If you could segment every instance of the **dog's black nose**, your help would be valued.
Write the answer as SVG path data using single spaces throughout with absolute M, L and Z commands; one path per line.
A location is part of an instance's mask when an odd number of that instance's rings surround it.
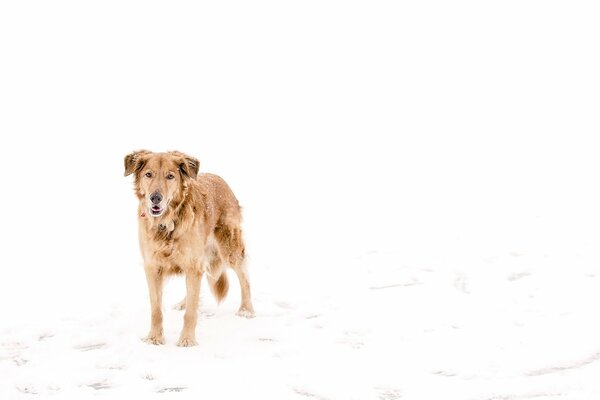
M 156 192 L 155 192 L 151 194 L 150 199 L 153 205 L 154 204 L 159 204 L 162 200 L 162 196 L 160 193 Z

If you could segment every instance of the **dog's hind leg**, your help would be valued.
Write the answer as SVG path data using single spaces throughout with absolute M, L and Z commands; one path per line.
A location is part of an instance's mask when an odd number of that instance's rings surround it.
M 251 298 L 251 292 L 245 257 L 245 246 L 242 238 L 242 234 L 240 228 L 235 228 L 231 230 L 230 252 L 229 263 L 236 273 L 239 280 L 241 291 L 241 305 L 236 315 L 247 318 L 253 318 L 255 314 Z
M 240 221 L 229 224 L 224 223 L 217 226 L 215 230 L 215 235 L 218 240 L 220 247 L 220 253 L 229 265 L 236 273 L 240 283 L 241 293 L 241 305 L 236 315 L 252 319 L 255 315 L 251 299 L 251 293 L 247 270 L 245 264 L 245 246 L 243 241 L 241 229 L 237 225 Z
M 253 318 L 255 314 L 251 299 L 251 293 L 248 275 L 246 267 L 242 264 L 243 265 L 236 265 L 232 267 L 236 273 L 240 283 L 241 291 L 241 304 L 239 309 L 236 315 L 247 318 Z

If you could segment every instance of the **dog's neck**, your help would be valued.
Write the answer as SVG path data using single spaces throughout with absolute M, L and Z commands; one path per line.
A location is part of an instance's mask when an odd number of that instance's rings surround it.
M 173 220 L 169 219 L 169 220 L 162 222 L 158 225 L 158 230 L 162 231 L 171 232 L 174 230 L 175 226 Z

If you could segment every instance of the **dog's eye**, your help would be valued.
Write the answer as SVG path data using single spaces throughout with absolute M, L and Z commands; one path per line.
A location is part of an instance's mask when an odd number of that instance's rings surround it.
M 151 172 L 147 172 L 145 175 L 146 177 L 151 178 L 152 177 L 152 173 Z
M 169 173 L 166 178 L 170 180 L 174 179 L 176 177 L 171 173 Z

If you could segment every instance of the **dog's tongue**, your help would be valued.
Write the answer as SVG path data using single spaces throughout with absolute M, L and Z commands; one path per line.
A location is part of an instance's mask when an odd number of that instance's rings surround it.
M 152 209 L 154 211 L 159 211 L 161 210 L 159 206 L 152 206 L 151 210 Z

